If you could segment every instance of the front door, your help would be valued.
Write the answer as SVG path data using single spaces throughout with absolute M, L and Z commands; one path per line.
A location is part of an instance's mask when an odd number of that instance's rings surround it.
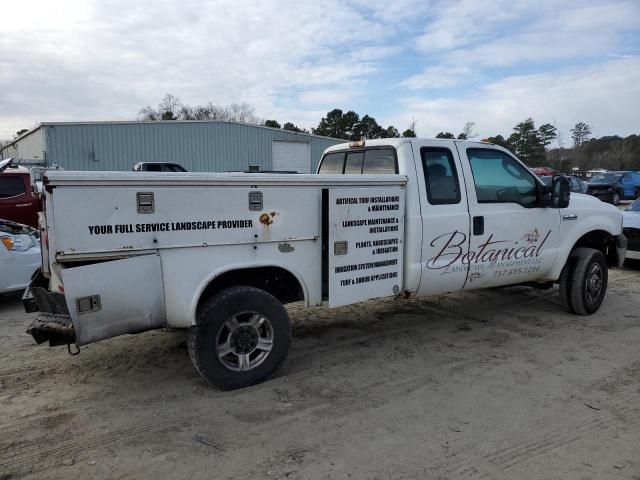
M 421 277 L 418 292 L 419 296 L 457 291 L 463 288 L 467 275 L 468 266 L 462 261 L 468 252 L 469 240 L 469 216 L 464 178 L 460 170 L 461 164 L 453 142 L 414 142 L 414 152 L 418 174 L 422 223 Z
M 462 261 L 468 265 L 469 271 L 465 289 L 472 289 L 520 283 L 540 278 L 552 268 L 558 252 L 560 217 L 558 209 L 541 206 L 539 182 L 525 166 L 505 150 L 483 144 L 456 142 L 468 184 L 471 229 L 469 254 Z

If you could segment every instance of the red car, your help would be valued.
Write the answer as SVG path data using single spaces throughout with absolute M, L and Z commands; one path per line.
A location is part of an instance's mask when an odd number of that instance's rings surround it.
M 26 168 L 12 165 L 12 159 L 8 159 L 0 162 L 0 219 L 8 220 L 37 228 L 38 220 L 38 214 L 41 204 L 39 196 L 32 181 L 30 173 Z
M 561 173 L 549 167 L 536 167 L 531 170 L 538 176 L 551 176 Z

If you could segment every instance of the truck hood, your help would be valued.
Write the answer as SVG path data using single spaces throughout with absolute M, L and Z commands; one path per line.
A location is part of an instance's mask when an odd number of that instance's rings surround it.
M 596 210 L 599 212 L 607 211 L 617 213 L 619 216 L 622 212 L 616 207 L 608 203 L 603 202 L 597 198 L 591 195 L 572 192 L 570 196 L 569 208 L 588 209 Z
M 1 161 L 0 162 L 0 173 L 1 173 L 10 166 L 13 160 L 13 158 L 8 158 L 8 159 Z
M 592 189 L 609 188 L 613 187 L 617 184 L 613 183 L 593 183 L 589 182 L 587 183 L 588 189 Z
M 622 213 L 623 215 L 623 226 L 626 228 L 633 228 L 640 229 L 640 212 L 626 211 Z

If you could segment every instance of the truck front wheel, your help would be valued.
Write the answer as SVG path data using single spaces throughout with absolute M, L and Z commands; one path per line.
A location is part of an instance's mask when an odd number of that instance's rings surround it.
M 210 383 L 224 390 L 230 390 L 244 387 L 259 383 L 272 375 L 286 358 L 291 340 L 291 328 L 287 311 L 277 299 L 265 291 L 253 287 L 239 286 L 225 289 L 209 298 L 200 306 L 197 317 L 197 324 L 189 330 L 187 345 L 191 360 L 196 370 Z
M 608 279 L 608 269 L 606 258 L 601 251 L 590 248 L 577 248 L 572 251 L 560 277 L 560 297 L 563 305 L 567 311 L 581 315 L 589 315 L 597 311 L 602 303 L 606 292 Z

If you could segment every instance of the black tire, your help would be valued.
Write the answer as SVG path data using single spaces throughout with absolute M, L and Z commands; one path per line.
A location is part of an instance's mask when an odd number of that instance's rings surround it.
M 616 206 L 620 204 L 620 199 L 621 197 L 619 192 L 615 191 L 612 194 L 611 199 L 611 203 Z
M 589 315 L 595 313 L 601 305 L 606 292 L 608 280 L 608 268 L 606 258 L 601 251 L 589 248 L 577 248 L 572 251 L 560 277 L 560 294 L 561 302 L 567 311 L 581 315 Z
M 269 378 L 280 366 L 287 356 L 291 341 L 291 327 L 287 311 L 279 301 L 269 293 L 253 287 L 239 286 L 224 289 L 203 302 L 197 314 L 197 325 L 190 328 L 187 342 L 189 354 L 194 367 L 203 378 L 213 385 L 225 390 L 231 390 L 257 384 Z M 258 345 L 262 339 L 268 346 L 266 336 L 271 338 L 271 347 L 264 357 L 259 357 L 265 352 Z M 260 326 L 254 329 L 253 325 L 257 315 L 260 320 Z M 255 362 L 256 366 L 250 366 L 251 362 Z M 226 342 L 220 343 L 226 337 Z M 224 355 L 224 351 L 230 352 Z

